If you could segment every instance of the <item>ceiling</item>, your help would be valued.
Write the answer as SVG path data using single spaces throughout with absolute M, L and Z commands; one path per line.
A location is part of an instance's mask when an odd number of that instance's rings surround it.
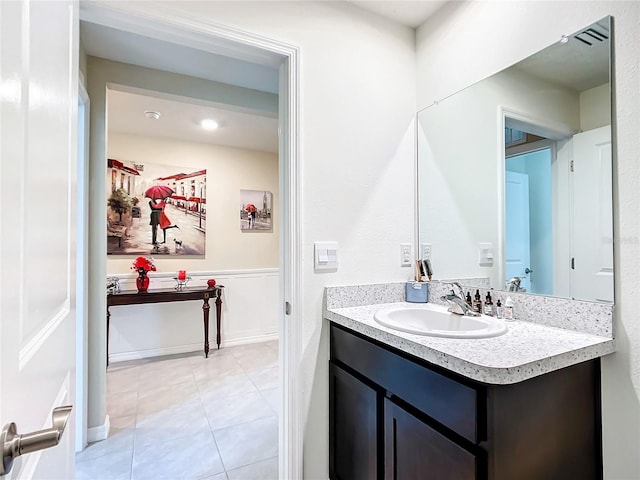
M 143 95 L 113 91 L 109 99 L 109 127 L 115 131 L 150 136 L 168 137 L 189 141 L 217 144 L 277 153 L 277 119 L 268 115 L 252 114 L 210 105 L 205 102 L 195 103 L 193 99 L 168 98 L 153 92 Z M 203 48 L 193 48 L 161 39 L 156 35 L 144 36 L 82 20 L 80 27 L 82 45 L 88 55 L 126 63 L 234 85 L 274 94 L 278 92 L 278 65 L 247 56 L 235 55 L 226 50 L 208 46 L 206 41 L 198 43 Z M 558 63 L 552 53 L 521 62 L 516 66 L 541 78 L 558 78 L 558 72 L 562 70 L 565 83 L 581 90 L 604 83 L 607 72 L 589 72 L 593 65 L 592 55 L 608 55 L 608 47 L 602 45 L 587 49 L 583 43 L 572 41 L 560 48 L 574 48 L 571 65 L 565 61 Z M 371 1 L 347 0 L 354 5 L 413 28 L 418 26 L 445 4 L 447 0 L 407 1 Z M 196 120 L 206 116 L 221 121 L 221 127 L 212 133 L 197 128 Z M 160 111 L 161 117 L 157 122 L 144 117 L 144 110 Z M 576 84 L 579 78 L 590 78 L 591 84 Z
M 279 67 L 272 65 L 265 65 L 186 46 L 93 23 L 82 21 L 80 25 L 80 36 L 84 49 L 88 55 L 125 63 L 243 87 L 278 94 Z
M 566 43 L 559 41 L 514 65 L 513 68 L 521 71 L 532 77 L 536 77 L 545 81 L 581 92 L 609 82 L 610 66 L 609 56 L 610 52 L 610 31 L 608 19 L 605 19 L 568 37 Z
M 278 149 L 278 118 L 251 114 L 243 112 L 211 106 L 188 99 L 181 100 L 162 98 L 162 96 L 134 94 L 110 89 L 108 93 L 108 131 L 146 136 L 178 139 L 182 141 L 212 144 L 277 153 Z M 200 125 L 200 121 L 206 118 L 213 119 L 219 124 L 219 128 L 212 131 L 204 130 Z M 155 111 L 160 113 L 160 119 L 146 118 L 144 111 Z
M 367 10 L 406 26 L 416 28 L 426 21 L 437 10 L 450 0 L 404 0 L 388 1 L 372 0 L 374 1 L 346 0 L 359 7 Z
M 170 138 L 186 141 L 215 144 L 277 153 L 278 143 L 278 119 L 268 115 L 250 114 L 234 110 L 231 106 L 227 109 L 191 99 L 169 98 L 156 92 L 144 94 L 110 90 L 108 98 L 108 126 L 111 131 L 140 135 Z M 261 62 L 245 56 L 225 55 L 203 42 L 201 49 L 188 47 L 177 42 L 171 42 L 161 39 L 158 34 L 141 35 L 87 21 L 80 21 L 80 36 L 83 47 L 87 55 L 125 63 L 238 86 L 269 93 L 278 94 L 279 68 L 272 62 Z M 423 1 L 365 1 L 349 0 L 352 4 L 402 24 L 415 28 L 446 2 L 441 0 Z M 221 125 L 216 131 L 208 132 L 199 127 L 198 122 L 204 117 L 216 119 Z M 144 117 L 144 111 L 158 111 L 161 115 L 157 121 Z
M 218 104 L 212 106 L 208 101 L 166 95 L 150 91 L 145 94 L 109 90 L 108 101 L 108 126 L 110 131 L 146 136 L 170 138 L 184 141 L 213 144 L 276 153 L 278 149 L 278 119 L 270 113 L 254 114 L 239 111 L 230 105 L 226 109 Z M 276 94 L 278 90 L 278 69 L 272 66 L 255 63 L 209 52 L 88 22 L 82 21 L 80 26 L 82 46 L 88 55 L 111 60 Z M 206 131 L 199 126 L 199 121 L 204 118 L 213 118 L 221 125 L 216 131 Z M 158 111 L 161 115 L 158 120 L 147 119 L 144 111 Z

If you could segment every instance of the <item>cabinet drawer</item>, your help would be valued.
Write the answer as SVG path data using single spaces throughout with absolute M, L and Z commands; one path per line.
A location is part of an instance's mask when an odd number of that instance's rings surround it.
M 363 375 L 386 390 L 397 396 L 463 437 L 475 443 L 484 440 L 486 414 L 479 410 L 479 392 L 473 388 L 441 374 L 332 324 L 331 329 L 331 359 L 339 361 Z

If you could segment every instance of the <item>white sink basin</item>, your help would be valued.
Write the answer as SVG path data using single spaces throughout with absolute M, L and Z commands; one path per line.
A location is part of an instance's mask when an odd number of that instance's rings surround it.
M 448 312 L 446 307 L 434 304 L 424 304 L 419 307 L 395 307 L 377 311 L 374 315 L 374 319 L 380 324 L 393 329 L 415 334 L 440 337 L 463 338 L 483 338 L 499 336 L 507 332 L 507 326 L 503 320 L 483 315 L 476 317 L 459 315 Z

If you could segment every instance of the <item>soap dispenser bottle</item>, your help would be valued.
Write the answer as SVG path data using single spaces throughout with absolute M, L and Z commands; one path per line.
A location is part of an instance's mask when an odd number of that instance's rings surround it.
M 488 316 L 492 316 L 494 315 L 493 308 L 493 303 L 492 298 L 490 294 L 490 292 L 487 292 L 484 304 L 484 314 Z
M 511 298 L 507 296 L 503 309 L 503 316 L 504 320 L 509 321 L 514 319 L 513 306 L 513 302 Z
M 473 301 L 469 291 L 468 291 L 465 298 L 466 302 L 467 303 L 469 307 L 473 309 Z
M 482 302 L 479 290 L 476 290 L 476 292 L 474 296 L 473 306 L 473 310 L 478 313 L 482 313 Z

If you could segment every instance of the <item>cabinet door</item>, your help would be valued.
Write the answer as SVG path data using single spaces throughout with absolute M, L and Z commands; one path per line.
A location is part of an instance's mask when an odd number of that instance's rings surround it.
M 476 480 L 477 461 L 475 456 L 435 430 L 390 400 L 385 398 L 384 404 L 385 438 L 385 480 L 405 480 L 409 479 L 432 480 Z
M 378 468 L 378 437 L 377 392 L 333 363 L 330 363 L 330 423 L 329 427 L 330 455 L 330 479 L 335 480 L 376 480 L 382 470 Z

